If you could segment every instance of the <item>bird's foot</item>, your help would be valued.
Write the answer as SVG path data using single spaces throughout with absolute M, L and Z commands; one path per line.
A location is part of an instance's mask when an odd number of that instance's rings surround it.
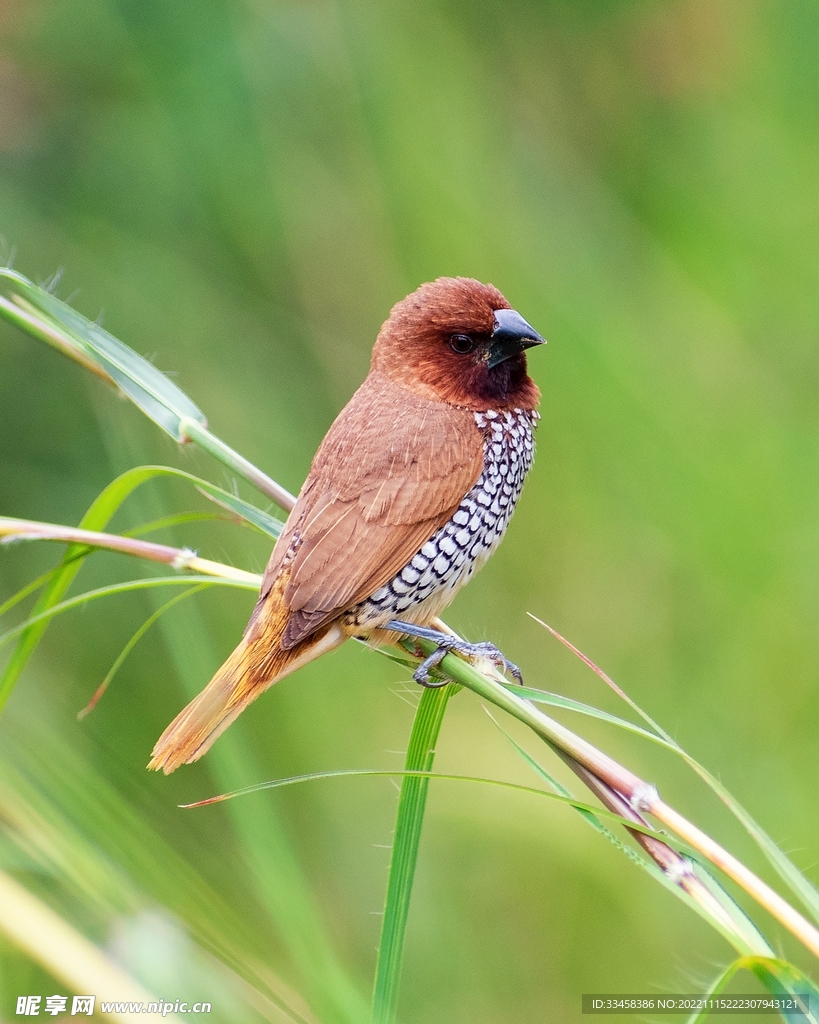
M 447 653 L 454 652 L 466 658 L 481 658 L 489 660 L 503 672 L 507 672 L 521 685 L 523 681 L 521 672 L 517 665 L 507 659 L 495 645 L 489 642 L 471 643 L 441 631 L 397 620 L 391 620 L 383 628 L 421 639 L 426 639 L 436 644 L 436 650 L 420 664 L 413 674 L 414 680 L 425 687 L 436 688 L 447 685 L 448 680 L 438 681 L 434 680 L 429 671 L 439 665 Z

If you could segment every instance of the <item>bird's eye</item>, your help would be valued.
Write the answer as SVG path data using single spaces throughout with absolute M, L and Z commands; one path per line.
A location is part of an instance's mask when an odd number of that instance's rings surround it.
M 475 347 L 475 342 L 473 338 L 466 334 L 453 334 L 449 340 L 449 344 L 452 350 L 458 354 L 466 354 L 472 351 Z

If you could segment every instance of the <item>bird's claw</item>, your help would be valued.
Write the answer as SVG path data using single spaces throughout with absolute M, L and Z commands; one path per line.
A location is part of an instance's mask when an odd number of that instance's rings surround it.
M 434 680 L 429 670 L 437 666 L 449 652 L 446 647 L 439 647 L 420 664 L 413 674 L 413 678 L 416 682 L 425 687 L 430 689 L 439 688 L 448 684 L 449 680 L 445 679 L 441 680 Z
M 520 686 L 523 682 L 521 671 L 517 665 L 509 660 L 495 645 L 489 642 L 470 643 L 441 633 L 436 650 L 420 664 L 413 674 L 413 679 L 421 685 L 430 688 L 436 688 L 446 685 L 447 681 L 435 681 L 430 674 L 430 670 L 438 666 L 448 653 L 453 652 L 467 658 L 483 658 L 489 660 L 504 673 L 508 672 Z
M 416 639 L 424 639 L 437 644 L 433 653 L 424 659 L 413 674 L 414 681 L 428 688 L 436 688 L 447 685 L 447 681 L 434 681 L 429 671 L 439 665 L 447 653 L 454 652 L 465 658 L 483 658 L 489 660 L 503 672 L 508 672 L 519 685 L 523 683 L 522 674 L 518 666 L 505 657 L 495 645 L 489 642 L 471 643 L 451 634 L 435 629 L 395 619 L 387 622 L 383 628 L 400 633 Z M 421 657 L 421 653 L 416 643 L 416 654 Z

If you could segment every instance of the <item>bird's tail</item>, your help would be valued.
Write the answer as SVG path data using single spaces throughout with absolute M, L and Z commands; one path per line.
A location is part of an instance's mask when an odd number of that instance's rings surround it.
M 169 774 L 181 765 L 195 761 L 205 753 L 216 739 L 252 701 L 273 684 L 315 658 L 339 645 L 346 638 L 337 624 L 330 624 L 290 649 L 284 649 L 279 642 L 288 618 L 287 608 L 273 589 L 242 641 L 200 694 L 189 703 L 166 729 L 155 745 L 148 768 Z

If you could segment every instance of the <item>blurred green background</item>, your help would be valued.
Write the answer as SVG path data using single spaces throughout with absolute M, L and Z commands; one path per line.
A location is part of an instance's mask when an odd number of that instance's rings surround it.
M 523 667 L 527 682 L 622 712 L 600 683 L 525 614 L 535 613 L 575 641 L 720 778 L 802 868 L 815 873 L 819 638 L 819 6 L 812 0 L 486 0 L 380 4 L 328 0 L 4 0 L 0 5 L 0 233 L 16 269 L 39 281 L 63 268 L 58 294 L 167 371 L 205 411 L 214 432 L 295 491 L 325 430 L 366 372 L 372 342 L 391 305 L 424 280 L 451 273 L 492 281 L 550 342 L 529 359 L 543 396 L 538 458 L 504 546 L 453 606 L 447 620 L 473 639 L 490 638 Z M 295 1020 L 273 1005 L 291 986 L 323 1021 L 354 1020 L 372 978 L 397 792 L 385 778 L 321 781 L 188 812 L 176 804 L 258 781 L 330 768 L 401 767 L 417 691 L 400 668 L 353 645 L 305 669 L 257 702 L 201 762 L 167 779 L 143 771 L 154 739 L 233 647 L 253 603 L 252 594 L 220 589 L 180 604 L 143 639 L 92 716 L 75 719 L 128 639 L 157 603 L 144 594 L 95 603 L 55 622 L 0 720 L 0 863 L 163 998 L 214 998 L 214 1021 Z M 411 914 L 401 1008 L 402 1023 L 517 1024 L 580 1020 L 580 992 L 698 991 L 732 955 L 725 941 L 564 808 L 483 786 L 433 784 Z M 83 371 L 9 326 L 0 323 L 0 513 L 74 524 L 110 478 L 132 465 L 162 461 L 230 484 L 219 465 L 170 441 Z M 714 798 L 672 759 L 598 723 L 570 722 L 659 786 L 663 795 L 770 878 L 767 868 Z M 439 770 L 538 783 L 471 696 L 452 701 L 437 753 Z M 197 523 L 156 537 L 259 572 L 269 553 L 265 539 L 230 524 Z M 0 939 L 0 1020 L 13 1016 L 16 995 L 67 989 Z M 114 528 L 206 504 L 190 488 L 156 482 L 130 499 Z M 56 562 L 58 548 L 31 545 L 0 548 L 0 602 Z M 149 572 L 126 558 L 97 554 L 81 572 L 82 589 Z M 806 968 L 808 958 L 758 914 L 765 933 Z M 546 749 L 522 738 L 552 768 Z

